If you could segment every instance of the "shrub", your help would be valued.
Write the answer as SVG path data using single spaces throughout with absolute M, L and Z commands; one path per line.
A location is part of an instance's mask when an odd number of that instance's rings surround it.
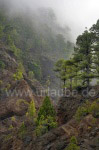
M 34 72 L 33 71 L 29 71 L 28 76 L 32 81 L 34 78 Z
M 53 117 L 49 116 L 48 115 L 47 119 L 44 119 L 44 116 L 41 116 L 39 123 L 37 126 L 36 131 L 36 135 L 39 136 L 40 136 L 44 134 L 52 129 L 57 127 L 57 122 L 54 121 Z
M 22 126 L 20 126 L 18 134 L 21 139 L 23 139 L 27 132 L 26 127 L 23 121 L 21 125 Z
M 43 104 L 40 109 L 38 115 L 37 120 L 36 124 L 37 122 L 36 135 L 39 136 L 46 133 L 47 132 L 56 127 L 57 127 L 56 117 L 56 113 L 53 106 L 50 101 L 49 97 L 47 96 L 46 96 L 43 102 Z
M 2 85 L 3 81 L 1 79 L 0 82 L 0 87 Z
M 31 118 L 34 117 L 36 112 L 34 100 L 32 100 L 29 105 L 28 110 L 28 114 Z
M 55 109 L 54 109 L 53 105 L 52 105 L 49 97 L 47 96 L 46 96 L 40 109 L 38 115 L 38 119 L 37 117 L 38 123 L 42 115 L 43 117 L 44 115 L 44 119 L 47 119 L 48 116 L 54 117 L 52 118 L 55 119 L 56 115 Z
M 29 105 L 29 104 L 26 100 L 20 99 L 18 101 L 17 99 L 16 105 L 19 106 L 21 105 L 19 104 L 25 103 L 23 104 Z
M 75 136 L 72 136 L 69 144 L 65 150 L 80 150 L 80 148 L 77 144 L 77 140 Z
M 24 73 L 25 71 L 25 69 L 21 61 L 20 63 L 19 61 L 18 66 L 18 70 L 19 70 Z
M 4 26 L 0 25 L 0 39 L 2 39 L 3 35 L 3 27 Z
M 9 134 L 4 137 L 4 141 L 7 142 L 11 139 L 12 139 L 12 135 L 10 134 Z
M 4 62 L 0 60 L 0 69 L 4 69 L 5 67 L 5 63 Z
M 40 126 L 37 126 L 36 131 L 36 135 L 39 136 L 40 136 L 48 132 L 47 127 L 42 125 L 38 125 Z
M 11 124 L 9 127 L 9 130 L 12 130 L 13 128 L 13 126 Z
M 12 119 L 10 120 L 15 121 L 16 120 L 14 116 L 10 118 Z
M 92 103 L 89 109 L 89 113 L 90 113 L 95 117 L 99 117 L 99 103 L 96 101 Z
M 13 75 L 14 80 L 19 80 L 23 79 L 23 75 L 22 71 L 19 70 L 14 74 Z
M 11 84 L 8 83 L 6 86 L 7 91 L 11 88 Z
M 82 105 L 84 106 L 80 106 L 77 110 L 75 115 L 75 119 L 79 121 L 82 119 L 83 119 L 83 117 L 89 114 L 91 114 L 95 117 L 99 117 L 99 104 L 98 99 L 93 102 L 92 103 L 88 101 L 85 101 L 87 102 Z
M 33 71 L 34 75 L 37 80 L 41 80 L 42 74 L 40 65 L 36 63 L 33 61 L 32 61 L 28 63 L 28 69 L 31 71 Z
M 79 107 L 77 111 L 76 112 L 75 117 L 77 121 L 79 121 L 85 116 L 89 113 L 87 108 L 83 106 L 84 107 Z

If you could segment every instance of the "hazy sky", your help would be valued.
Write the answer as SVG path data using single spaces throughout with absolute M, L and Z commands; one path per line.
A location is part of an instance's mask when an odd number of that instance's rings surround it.
M 9 6 L 10 4 L 10 11 L 14 12 L 12 11 L 18 10 L 19 12 L 19 9 L 22 10 L 25 8 L 31 9 L 32 10 L 36 9 L 40 7 L 52 7 L 55 12 L 57 16 L 58 20 L 58 21 L 61 25 L 65 25 L 65 24 L 69 26 L 70 27 L 73 38 L 75 40 L 77 36 L 78 35 L 84 31 L 85 27 L 89 27 L 88 28 L 92 26 L 92 24 L 96 23 L 97 19 L 99 19 L 99 0 L 0 0 L 1 1 L 6 1 L 7 4 L 7 1 Z

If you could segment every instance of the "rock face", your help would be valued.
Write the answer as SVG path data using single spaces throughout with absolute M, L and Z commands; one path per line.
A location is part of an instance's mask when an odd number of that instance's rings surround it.
M 41 85 L 38 81 L 32 81 L 24 74 L 22 79 L 15 81 L 12 77 L 16 70 L 18 66 L 16 59 L 10 54 L 7 52 L 7 48 L 4 46 L 0 46 L 0 60 L 2 60 L 6 65 L 6 67 L 2 70 L 0 70 L 0 150 L 24 150 L 22 149 L 29 150 L 63 150 L 66 148 L 70 141 L 71 136 L 76 136 L 81 150 L 98 150 L 99 148 L 99 141 L 98 143 L 99 135 L 99 119 L 95 118 L 91 115 L 84 117 L 84 119 L 79 122 L 76 121 L 73 117 L 77 109 L 85 100 L 85 98 L 80 95 L 76 97 L 71 97 L 67 98 L 65 97 L 61 98 L 58 104 L 57 109 L 57 118 L 59 125 L 58 127 L 48 132 L 42 136 L 38 137 L 35 134 L 35 130 L 36 126 L 34 122 L 26 118 L 26 113 L 28 108 L 28 104 L 29 104 L 31 100 L 34 100 L 36 107 L 37 111 L 38 110 L 42 103 L 43 99 L 43 97 L 37 94 L 37 92 L 39 93 L 41 89 L 43 89 Z M 23 121 L 24 123 L 27 128 L 27 132 L 24 138 L 20 138 L 19 134 L 19 130 L 22 123 Z M 94 87 L 96 91 L 98 91 L 96 96 L 90 99 L 91 100 L 95 99 L 95 98 L 99 97 L 99 90 L 98 92 L 99 87 L 97 86 L 98 87 Z
M 85 96 L 81 95 L 83 94 L 77 94 L 74 98 L 73 96 L 71 97 L 64 97 L 60 98 L 60 99 L 57 106 L 57 111 L 58 121 L 60 125 L 61 125 L 65 123 L 71 119 L 74 115 L 78 107 L 82 105 L 86 100 L 92 101 L 98 98 L 99 98 L 99 92 L 98 88 L 99 90 L 99 85 L 98 85 L 94 87 L 92 87 L 89 91 L 89 95 Z M 90 96 L 91 91 L 93 91 L 96 93 L 92 96 Z
M 26 114 L 28 107 L 28 102 L 29 104 L 31 100 L 34 100 L 36 108 L 38 110 L 42 102 L 43 97 L 37 97 L 35 91 L 38 90 L 38 87 L 42 87 L 38 81 L 32 82 L 31 80 L 29 83 L 29 80 L 26 75 L 26 74 L 23 75 L 23 79 L 17 80 L 17 81 L 13 79 L 13 75 L 16 71 L 18 67 L 18 64 L 16 60 L 12 55 L 8 53 L 8 48 L 6 47 L 2 44 L 0 44 L 0 61 L 2 61 L 5 65 L 4 69 L 0 68 L 0 133 L 9 131 L 8 130 L 8 129 L 12 123 L 11 117 L 12 119 L 13 115 L 17 121 L 13 123 L 15 127 L 19 124 L 24 120 L 24 115 Z M 30 83 L 32 84 L 29 84 Z
M 99 146 L 98 140 L 99 136 L 99 121 L 97 118 L 96 124 L 93 124 L 93 119 L 94 119 L 92 115 L 90 115 L 86 117 L 79 123 L 77 122 L 73 119 L 71 120 L 67 123 L 49 132 L 43 136 L 40 137 L 36 139 L 29 143 L 28 150 L 32 149 L 35 150 L 64 150 L 68 144 L 71 136 L 76 136 L 78 140 L 80 146 L 82 150 L 86 150 L 84 149 L 91 150 L 98 150 Z M 83 133 L 81 129 L 83 124 Z M 90 125 L 90 130 L 89 128 Z
M 1 144 L 1 150 L 8 149 L 9 149 L 10 146 L 10 149 L 16 150 L 18 149 L 22 150 L 24 149 L 29 150 L 33 149 L 34 150 L 63 150 L 66 148 L 70 141 L 71 136 L 76 136 L 78 141 L 78 145 L 79 145 L 81 150 L 86 150 L 84 149 L 91 150 L 98 150 L 99 146 L 98 137 L 99 139 L 99 119 L 96 119 L 96 123 L 94 125 L 93 122 L 94 117 L 92 115 L 88 115 L 80 122 L 78 122 L 74 119 L 72 119 L 67 123 L 47 133 L 42 136 L 38 137 L 35 137 L 34 131 L 35 127 L 34 126 L 32 122 L 32 124 L 28 124 L 29 128 L 28 129 L 29 131 L 27 136 L 22 140 L 15 135 L 15 131 L 12 132 L 14 132 L 14 136 L 10 138 L 6 143 L 3 141 L 4 142 L 2 146 Z M 13 138 L 14 137 L 14 140 Z
M 64 124 L 65 123 L 71 119 L 74 115 L 77 109 L 81 103 L 82 99 L 81 100 L 81 96 L 79 96 L 75 98 L 73 97 L 66 98 L 66 97 L 61 98 L 58 103 L 57 110 L 58 121 L 60 125 Z

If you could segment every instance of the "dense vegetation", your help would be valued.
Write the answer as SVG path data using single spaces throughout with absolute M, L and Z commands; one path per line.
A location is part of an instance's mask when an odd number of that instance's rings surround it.
M 49 131 L 53 128 L 57 127 L 56 117 L 56 113 L 54 108 L 53 105 L 52 105 L 50 100 L 48 96 L 46 96 L 40 109 L 38 113 L 37 122 L 37 126 L 36 131 L 37 135 L 41 135 Z
M 35 79 L 35 78 L 41 82 L 43 73 L 42 71 L 41 60 L 45 57 L 51 61 L 49 62 L 54 62 L 58 59 L 62 57 L 62 58 L 69 57 L 69 56 L 72 52 L 73 48 L 73 44 L 65 39 L 63 33 L 64 33 L 66 29 L 62 29 L 62 28 L 57 25 L 56 21 L 56 17 L 53 11 L 54 10 L 48 9 L 49 10 L 42 9 L 38 11 L 40 11 L 37 19 L 30 20 L 26 15 L 24 18 L 24 14 L 19 16 L 19 15 L 15 17 L 9 17 L 5 12 L 7 11 L 2 8 L 0 11 L 0 40 L 4 45 L 8 47 L 8 53 L 14 57 L 15 57 L 16 61 L 22 65 L 24 69 L 20 71 L 25 71 L 21 73 L 26 73 L 31 80 Z M 18 79 L 18 73 L 20 77 L 21 72 L 20 74 L 19 70 L 14 76 L 15 80 Z M 45 20 L 43 23 L 42 21 L 45 17 L 45 15 L 48 15 L 49 19 L 50 20 Z M 0 61 L 0 68 L 4 68 L 5 67 L 4 63 Z M 53 26 L 54 29 L 56 25 L 56 30 L 60 30 L 59 32 L 54 32 L 52 31 L 52 27 Z M 33 14 L 34 19 L 35 18 L 35 14 Z M 36 23 L 40 25 L 37 27 Z M 42 15 L 42 19 L 41 21 L 41 17 L 40 15 Z M 64 32 L 60 32 L 62 30 L 64 30 Z M 52 22 L 52 25 L 49 24 Z
M 56 64 L 55 71 L 59 73 L 58 74 L 59 78 L 63 81 L 64 85 L 64 87 L 68 87 L 71 89 L 74 87 L 80 86 L 85 87 L 89 87 L 93 79 L 97 79 L 98 82 L 99 78 L 99 19 L 96 24 L 93 25 L 90 29 L 91 30 L 85 30 L 85 32 L 81 35 L 79 35 L 76 41 L 76 45 L 74 49 L 74 53 L 73 57 L 69 60 L 63 60 L 65 59 L 59 60 Z
M 66 38 L 63 33 L 67 33 L 64 28 L 61 28 L 55 21 L 55 16 L 52 10 L 50 9 L 45 10 L 41 9 L 39 13 L 39 17 L 34 22 L 30 21 L 27 16 L 23 17 L 25 15 L 18 17 L 9 17 L 3 11 L 0 11 L 0 70 L 0 75 L 4 76 L 0 78 L 0 93 L 1 110 L 1 117 L 2 127 L 6 125 L 6 130 L 3 127 L 2 129 L 6 131 L 1 139 L 4 142 L 11 140 L 11 138 L 14 143 L 18 138 L 17 144 L 20 140 L 25 145 L 25 140 L 28 141 L 28 139 L 34 143 L 37 138 L 37 140 L 42 138 L 38 136 L 41 136 L 46 133 L 49 132 L 47 138 L 51 137 L 50 141 L 48 144 L 48 146 L 52 143 L 54 144 L 54 139 L 59 140 L 68 140 L 67 143 L 69 142 L 68 138 L 71 138 L 70 142 L 67 146 L 63 144 L 63 147 L 67 150 L 79 150 L 80 148 L 78 145 L 76 137 L 71 137 L 72 135 L 67 131 L 72 129 L 68 129 L 68 125 L 66 131 L 62 126 L 58 128 L 58 119 L 58 112 L 56 115 L 56 111 L 51 101 L 50 97 L 46 96 L 44 99 L 41 106 L 39 106 L 39 102 L 42 101 L 42 98 L 37 96 L 35 91 L 36 87 L 36 84 L 40 85 L 39 82 L 44 83 L 43 86 L 46 84 L 47 91 L 50 84 L 50 75 L 49 66 L 43 68 L 49 59 L 49 64 L 57 62 L 55 66 L 55 71 L 58 72 L 58 76 L 63 82 L 63 87 L 69 87 L 71 91 L 73 88 L 86 87 L 90 87 L 91 83 L 94 79 L 99 80 L 99 19 L 90 29 L 85 31 L 82 35 L 78 36 L 74 50 L 74 53 L 69 60 L 69 57 L 73 50 L 73 45 L 68 39 L 69 37 Z M 85 117 L 88 115 L 93 117 L 93 124 L 95 124 L 97 119 L 99 116 L 99 99 L 94 100 L 96 101 L 90 102 L 88 101 L 79 107 L 78 104 L 72 103 L 78 107 L 78 108 L 75 114 L 74 119 L 70 119 L 79 124 L 83 119 Z M 28 89 L 34 92 L 32 94 L 30 97 L 23 97 L 27 94 L 22 95 L 22 99 L 19 97 L 7 97 L 7 105 L 4 99 L 6 100 L 6 96 L 2 94 L 2 91 L 7 91 L 14 88 L 20 91 L 25 89 L 25 91 Z M 47 75 L 48 75 L 47 79 L 45 83 L 42 80 L 46 78 L 46 76 L 42 77 L 43 75 L 43 70 L 49 71 Z M 68 108 L 60 108 L 58 109 L 62 110 L 62 115 L 66 110 Z M 5 62 L 6 54 L 8 59 L 6 63 Z M 70 112 L 74 108 L 70 106 Z M 45 60 L 43 65 L 41 60 Z M 50 136 L 50 132 L 55 132 Z M 63 106 L 69 107 L 69 104 Z M 36 28 L 37 23 L 40 25 Z M 8 69 L 7 63 L 10 65 Z M 34 84 L 35 80 L 39 80 Z M 58 129 L 51 131 L 54 128 Z M 1 56 L 5 54 L 4 58 Z M 66 119 L 68 112 L 67 115 L 64 115 Z M 5 76 L 9 76 L 6 79 Z M 67 123 L 65 119 L 64 123 Z M 62 144 L 58 146 L 62 147 Z M 14 66 L 13 61 L 16 65 Z M 47 13 L 47 18 L 46 16 L 46 11 Z M 11 61 L 9 63 L 9 58 Z M 5 53 L 2 51 L 5 50 Z M 47 145 L 45 142 L 44 145 Z M 43 19 L 45 20 L 43 23 Z M 50 149 L 51 147 L 47 147 Z M 44 19 L 46 18 L 49 20 Z
M 75 136 L 72 136 L 70 140 L 70 142 L 66 149 L 64 150 L 80 150 L 80 148 L 77 144 L 77 140 Z
M 78 108 L 75 115 L 75 119 L 78 121 L 82 120 L 83 118 L 89 114 L 91 114 L 96 118 L 98 118 L 99 116 L 99 99 L 97 99 L 93 102 L 86 101 L 83 105 Z
M 43 103 L 38 112 L 37 111 L 35 107 L 35 104 L 33 99 L 30 103 L 29 103 L 24 100 L 21 99 L 17 101 L 17 104 L 19 107 L 22 103 L 27 105 L 28 107 L 28 109 L 26 113 L 25 118 L 26 122 L 28 121 L 32 123 L 32 128 L 34 125 L 35 129 L 36 136 L 40 136 L 46 133 L 52 129 L 56 127 L 57 127 L 56 114 L 55 109 L 51 102 L 50 98 L 47 95 L 44 99 Z M 26 135 L 27 133 L 28 135 L 28 126 L 27 128 L 24 122 L 22 122 L 21 125 L 18 130 L 18 136 L 23 139 Z M 12 116 L 11 120 L 14 122 L 16 121 L 14 116 L 13 118 Z M 13 129 L 13 126 L 10 126 L 10 129 Z

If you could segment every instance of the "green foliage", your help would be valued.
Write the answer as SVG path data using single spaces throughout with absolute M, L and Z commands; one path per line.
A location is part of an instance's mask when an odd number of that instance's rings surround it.
M 46 25 L 45 22 L 41 28 L 43 29 L 42 32 L 38 32 L 31 24 L 31 21 L 27 23 L 25 19 L 21 18 L 21 16 L 15 17 L 14 18 L 12 17 L 9 18 L 5 13 L 0 10 L 0 39 L 3 44 L 8 47 L 8 50 L 10 54 L 15 56 L 15 60 L 16 59 L 20 61 L 25 63 L 22 65 L 24 65 L 26 72 L 33 71 L 30 76 L 31 79 L 31 77 L 34 78 L 35 78 L 40 81 L 42 80 L 42 72 L 43 67 L 41 67 L 41 62 L 42 58 L 46 57 L 50 60 L 54 60 L 60 58 L 60 57 L 64 58 L 68 56 L 66 53 L 68 47 L 68 52 L 70 53 L 69 51 L 72 51 L 73 47 L 72 43 L 71 42 L 67 43 L 65 41 L 64 35 L 56 33 L 54 34 L 49 25 L 50 24 Z M 55 23 L 50 15 L 50 13 L 55 15 L 55 14 L 50 12 L 52 11 L 48 10 L 48 14 L 47 18 L 51 18 L 49 19 L 53 21 L 51 22 L 57 27 Z M 34 72 L 34 77 L 33 76 L 33 74 Z M 59 29 L 58 27 L 57 31 Z M 64 29 L 63 29 L 64 31 L 66 30 Z
M 76 71 L 77 73 L 77 66 L 75 66 L 74 61 L 75 60 L 71 59 L 69 60 L 59 60 L 56 64 L 55 71 L 59 73 L 59 76 L 62 81 L 63 81 L 64 85 L 64 87 L 70 87 L 68 88 L 72 89 L 73 85 L 75 82 L 75 80 L 73 80 L 75 76 L 76 78 L 77 74 Z
M 36 116 L 35 115 L 36 112 L 34 100 L 32 100 L 29 105 L 28 110 L 28 114 L 31 118 Z
M 1 59 L 0 61 L 0 69 L 4 69 L 5 68 L 5 64 Z
M 72 136 L 69 144 L 65 150 L 80 150 L 80 148 L 77 144 L 77 140 L 75 136 L 73 136 L 73 138 Z
M 97 100 L 95 100 L 95 101 L 91 103 L 92 102 L 87 101 L 87 102 L 82 105 L 84 106 L 80 106 L 77 110 L 75 115 L 75 119 L 79 121 L 83 119 L 86 115 L 91 114 L 95 117 L 98 117 L 99 115 L 99 101 Z
M 36 135 L 39 136 L 40 136 L 48 132 L 48 130 L 46 126 L 40 125 L 38 127 L 37 125 L 36 131 Z
M 42 105 L 39 111 L 36 123 L 37 123 L 36 133 L 38 137 L 39 136 L 45 133 L 53 128 L 57 127 L 56 117 L 55 119 L 56 115 L 56 113 L 53 106 L 50 101 L 49 97 L 47 96 L 46 96 Z
M 17 47 L 16 48 L 14 37 L 16 36 L 15 33 L 17 34 L 18 33 L 14 31 L 16 30 L 10 25 L 6 25 L 4 28 L 4 36 L 6 40 L 5 44 L 6 43 L 10 48 L 9 51 L 11 51 L 15 56 L 19 58 L 21 54 L 21 50 Z
M 0 86 L 4 83 L 2 82 L 4 81 L 0 80 Z
M 13 128 L 13 126 L 11 124 L 9 127 L 9 130 L 12 130 Z
M 14 116 L 12 117 L 11 118 L 12 121 L 16 121 L 16 119 Z
M 28 63 L 28 69 L 30 70 L 30 74 L 32 74 L 32 77 L 34 73 L 34 77 L 39 80 L 41 79 L 42 74 L 41 73 L 41 69 L 40 65 L 36 63 L 33 61 L 32 61 Z
M 12 135 L 11 134 L 7 134 L 9 135 L 4 136 L 4 141 L 7 142 L 11 139 L 12 139 Z
M 16 105 L 18 106 L 22 103 L 27 104 L 25 105 L 29 105 L 29 104 L 26 100 L 20 99 L 18 101 L 17 99 Z
M 18 66 L 18 70 L 22 71 L 24 74 L 25 70 L 25 69 L 22 62 L 20 61 L 19 60 Z
M 39 136 L 43 135 L 44 134 L 52 129 L 57 127 L 57 123 L 54 118 L 53 120 L 53 117 L 49 116 L 48 115 L 47 119 L 44 119 L 44 116 L 42 115 L 39 121 L 39 125 L 38 123 L 36 130 L 36 135 Z
M 44 115 L 44 119 L 47 119 L 48 116 L 50 116 L 54 118 L 55 118 L 56 114 L 55 110 L 52 104 L 51 103 L 50 98 L 47 96 L 46 96 L 40 109 L 38 115 L 38 119 L 37 117 L 38 123 L 42 115 L 43 117 Z
M 4 26 L 0 25 L 0 39 L 2 39 L 3 35 L 3 27 Z
M 83 117 L 87 115 L 89 112 L 87 108 L 83 106 L 82 108 L 82 106 L 78 108 L 75 115 L 75 117 L 79 122 L 82 118 L 83 120 Z
M 19 58 L 21 54 L 21 51 L 18 47 L 17 49 L 15 45 L 13 45 L 10 47 L 12 52 L 13 52 L 16 57 L 17 55 L 17 58 Z
M 23 79 L 23 72 L 19 70 L 16 70 L 18 71 L 14 74 L 13 75 L 14 80 L 19 80 Z
M 76 87 L 81 86 L 85 87 L 89 87 L 92 80 L 96 78 L 99 79 L 99 19 L 96 24 L 89 30 L 85 30 L 83 34 L 78 36 L 76 42 L 76 46 L 74 49 L 74 51 L 73 58 L 69 60 L 59 60 L 56 64 L 56 66 L 55 71 L 59 73 L 59 78 L 63 81 L 64 85 L 64 87 L 69 87 L 71 90 L 73 86 L 75 89 Z
M 26 126 L 25 125 L 23 121 L 20 127 L 18 132 L 18 136 L 22 139 L 23 139 L 27 132 Z
M 99 116 L 99 100 L 95 101 L 91 104 L 91 105 L 89 109 L 89 114 L 90 112 L 93 116 L 98 118 Z
M 28 73 L 28 77 L 32 80 L 34 79 L 34 72 L 33 71 L 29 71 Z

